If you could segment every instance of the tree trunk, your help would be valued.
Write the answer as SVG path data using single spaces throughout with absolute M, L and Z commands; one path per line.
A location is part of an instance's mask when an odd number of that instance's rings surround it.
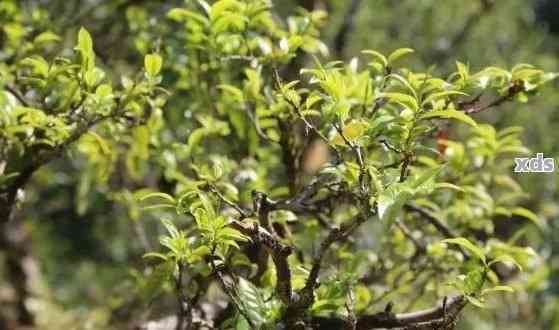
M 18 222 L 14 220 L 0 224 L 0 252 L 5 255 L 5 260 L 6 278 L 13 290 L 13 309 L 17 324 L 27 326 L 34 325 L 33 315 L 27 306 L 27 301 L 31 294 L 31 285 L 38 277 L 38 268 L 31 254 L 31 241 L 28 233 L 22 222 L 18 218 Z M 2 315 L 0 318 L 7 322 L 10 320 L 6 315 Z M 1 309 L 0 313 L 6 313 L 6 309 Z

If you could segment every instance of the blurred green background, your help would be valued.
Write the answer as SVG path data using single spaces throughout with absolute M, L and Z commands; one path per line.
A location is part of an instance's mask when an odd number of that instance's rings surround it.
M 42 294 L 32 303 L 39 312 L 39 323 L 51 328 L 88 329 L 102 328 L 108 323 L 125 322 L 135 317 L 122 312 L 134 288 L 134 269 L 141 269 L 142 243 L 132 225 L 129 210 L 117 202 L 127 196 L 109 194 L 114 187 L 135 185 L 126 181 L 91 187 L 85 172 L 80 172 L 85 160 L 78 157 L 58 160 L 39 172 L 27 192 L 24 220 L 32 232 L 33 252 L 41 268 L 42 279 L 37 290 Z M 331 48 L 330 59 L 350 60 L 364 49 L 373 49 L 386 53 L 401 47 L 414 48 L 416 53 L 409 65 L 419 70 L 429 68 L 443 74 L 454 69 L 456 60 L 469 64 L 473 71 L 492 64 L 508 68 L 517 63 L 531 63 L 547 71 L 559 72 L 559 1 L 555 0 L 330 0 L 277 0 L 273 2 L 279 16 L 293 15 L 296 6 L 326 9 L 330 18 L 321 35 Z M 171 8 L 179 6 L 185 1 L 127 0 L 89 0 L 73 1 L 51 0 L 0 0 L 0 29 L 31 25 L 39 29 L 49 29 L 64 37 L 65 45 L 70 49 L 78 28 L 83 25 L 92 33 L 98 56 L 103 64 L 116 69 L 115 74 L 128 73 L 142 61 L 141 51 L 153 46 L 147 43 L 163 35 L 172 35 L 164 15 Z M 532 295 L 497 310 L 480 311 L 471 309 L 460 324 L 460 329 L 559 329 L 559 171 L 549 174 L 536 173 L 518 175 L 523 187 L 530 195 L 524 206 L 535 211 L 543 221 L 546 230 L 530 238 L 530 244 L 546 261 L 547 267 L 538 274 L 530 274 Z M 519 125 L 525 127 L 524 142 L 534 153 L 541 152 L 559 162 L 559 86 L 556 82 L 547 87 L 542 96 L 523 106 L 504 105 L 497 111 L 488 111 L 478 116 L 500 127 Z M 156 238 L 158 227 L 156 222 L 147 221 L 145 230 Z M 9 295 L 0 282 L 0 306 Z M 1 50 L 0 61 L 8 56 Z

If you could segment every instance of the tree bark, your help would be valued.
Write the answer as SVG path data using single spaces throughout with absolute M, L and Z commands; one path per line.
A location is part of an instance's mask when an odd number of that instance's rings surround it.
M 33 315 L 27 306 L 27 302 L 32 293 L 31 284 L 36 281 L 38 277 L 38 267 L 31 253 L 31 241 L 28 233 L 21 221 L 11 221 L 1 224 L 0 239 L 0 249 L 5 255 L 6 276 L 8 281 L 13 288 L 14 294 L 13 298 L 15 315 L 17 324 L 25 326 L 30 326 L 34 324 L 34 320 Z M 6 312 L 5 310 L 0 310 L 0 314 Z M 8 319 L 7 315 L 2 318 Z

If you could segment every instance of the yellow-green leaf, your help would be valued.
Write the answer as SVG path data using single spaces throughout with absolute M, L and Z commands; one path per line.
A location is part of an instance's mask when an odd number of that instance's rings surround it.
M 154 77 L 160 72 L 162 65 L 162 59 L 160 55 L 153 53 L 151 54 L 147 54 L 144 59 L 144 63 L 145 69 L 149 77 Z
M 39 44 L 51 42 L 55 42 L 60 41 L 61 38 L 56 34 L 52 32 L 48 31 L 41 33 L 36 37 L 34 39 L 34 43 Z
M 391 53 L 388 58 L 388 63 L 392 64 L 395 61 L 401 57 L 414 52 L 414 50 L 409 48 L 400 48 Z
M 477 298 L 470 296 L 466 296 L 466 299 L 473 305 L 480 308 L 484 308 L 486 307 L 483 301 Z
M 445 110 L 442 110 L 432 111 L 422 115 L 422 119 L 427 119 L 437 117 L 451 119 L 455 119 L 463 122 L 475 127 L 477 127 L 477 123 L 469 116 L 463 112 L 455 110 L 449 109 Z
M 380 53 L 376 51 L 372 50 L 365 50 L 361 52 L 365 54 L 371 55 L 380 61 L 380 62 L 383 66 L 387 66 L 388 65 L 388 61 L 386 57 Z
M 77 48 L 80 52 L 82 56 L 84 62 L 83 63 L 85 69 L 89 71 L 93 69 L 95 64 L 95 55 L 93 49 L 93 41 L 88 31 L 83 27 L 81 27 L 78 34 L 78 44 Z
M 383 93 L 379 96 L 387 98 L 389 102 L 399 104 L 414 111 L 414 112 L 418 110 L 419 108 L 418 102 L 416 98 L 410 95 L 402 93 L 393 92 L 389 92 L 387 93 Z
M 352 121 L 344 127 L 342 131 L 344 136 L 351 142 L 356 140 L 363 136 L 369 127 L 368 123 L 364 121 Z M 345 145 L 345 142 L 342 136 L 338 133 L 334 138 L 332 142 L 338 145 Z
M 149 193 L 139 198 L 140 201 L 143 201 L 147 199 L 157 197 L 165 200 L 172 204 L 176 204 L 176 200 L 170 195 L 165 193 L 157 192 L 151 192 L 153 193 Z
M 537 215 L 531 211 L 525 208 L 521 207 L 516 207 L 510 210 L 513 215 L 516 215 L 521 216 L 530 220 L 536 224 L 536 225 L 540 225 L 540 223 L 539 219 Z
M 514 292 L 514 290 L 513 288 L 509 286 L 504 286 L 500 285 L 488 289 L 484 289 L 481 294 L 483 295 L 481 296 L 494 292 Z
M 490 265 L 500 262 L 503 263 L 510 263 L 514 265 L 521 271 L 523 271 L 523 268 L 517 260 L 511 256 L 506 254 L 502 254 L 504 255 L 500 255 L 491 261 L 489 264 Z
M 167 14 L 167 18 L 180 22 L 186 21 L 188 19 L 192 19 L 204 25 L 208 25 L 209 24 L 209 20 L 205 17 L 195 12 L 181 8 L 173 8 L 175 9 L 171 9 Z
M 484 264 L 486 263 L 486 259 L 484 251 L 480 248 L 475 245 L 465 238 L 461 237 L 457 238 L 449 239 L 446 239 L 441 242 L 446 243 L 459 245 L 471 252 L 481 260 Z

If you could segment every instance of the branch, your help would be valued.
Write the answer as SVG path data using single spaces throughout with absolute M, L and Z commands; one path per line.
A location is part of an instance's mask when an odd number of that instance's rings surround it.
M 421 215 L 425 219 L 432 225 L 446 238 L 454 238 L 458 237 L 451 229 L 438 218 L 434 215 L 428 211 L 420 207 L 413 205 L 407 204 L 403 207 L 407 210 L 415 212 Z M 451 245 L 451 248 L 458 250 L 464 257 L 467 260 L 470 256 L 467 251 L 464 250 L 461 246 Z
M 241 219 L 244 219 L 249 217 L 250 215 L 248 211 L 244 210 L 241 206 L 236 203 L 232 201 L 231 201 L 220 192 L 218 188 L 213 185 L 210 185 L 209 188 L 212 192 L 216 194 L 220 200 L 221 200 L 226 204 L 234 209 L 241 215 Z
M 326 145 L 332 149 L 336 155 L 337 159 L 341 159 L 339 150 L 335 146 L 331 144 L 329 140 L 319 129 L 306 119 L 299 106 L 293 102 L 290 98 L 286 96 L 282 88 L 282 83 L 278 72 L 276 70 L 275 72 L 276 86 L 278 90 L 281 94 L 283 98 L 295 112 L 298 118 L 302 120 L 305 125 L 305 130 L 310 130 L 326 143 Z
M 410 230 L 402 221 L 398 220 L 396 220 L 395 224 L 402 232 L 406 238 L 412 242 L 415 247 L 416 252 L 415 255 L 417 255 L 422 254 L 426 252 L 426 248 L 425 243 L 415 238 Z
M 366 172 L 365 164 L 363 158 L 362 150 L 359 146 L 352 143 L 348 140 L 340 126 L 335 123 L 333 125 L 337 132 L 342 138 L 344 142 L 355 154 L 356 159 L 360 168 L 359 180 L 360 186 L 362 193 L 366 194 L 366 189 L 364 181 L 364 177 Z
M 446 296 L 438 306 L 429 309 L 408 313 L 394 314 L 385 312 L 369 315 L 365 315 L 358 318 L 357 325 L 357 330 L 363 330 L 381 328 L 395 328 L 409 326 L 413 325 L 417 327 L 428 325 L 433 326 L 428 329 L 438 329 L 445 325 L 452 323 L 466 304 L 466 299 L 461 294 L 447 299 Z
M 276 201 L 274 201 L 267 199 L 267 203 L 271 210 L 287 210 L 295 213 L 306 212 L 316 212 L 320 210 L 315 203 L 310 203 L 310 200 L 334 177 L 329 175 L 322 175 L 317 177 L 309 184 L 305 186 L 299 194 L 287 199 Z
M 292 252 L 292 247 L 286 245 L 281 242 L 275 237 L 257 224 L 252 224 L 241 222 L 233 219 L 230 223 L 231 227 L 238 230 L 245 235 L 250 237 L 254 243 L 262 244 L 271 255 L 276 268 L 277 276 L 276 292 L 284 304 L 289 305 L 292 299 L 291 274 L 287 258 Z
M 514 81 L 509 87 L 506 94 L 499 97 L 486 104 L 480 104 L 479 100 L 481 95 L 476 96 L 473 100 L 465 102 L 458 103 L 459 109 L 464 111 L 467 114 L 472 114 L 482 112 L 491 108 L 499 106 L 502 104 L 511 100 L 518 94 L 524 91 L 525 87 L 521 81 Z
M 192 321 L 191 308 L 186 295 L 184 292 L 183 281 L 184 269 L 184 265 L 179 262 L 178 267 L 177 275 L 175 279 L 175 288 L 177 296 L 178 309 L 177 316 L 177 324 L 175 330 L 183 330 L 185 327 L 185 320 L 186 322 L 186 329 L 190 329 Z
M 405 205 L 405 209 L 418 213 L 437 229 L 445 238 L 455 238 L 459 236 L 452 232 L 450 228 L 439 219 L 428 211 L 418 206 L 410 204 Z
M 290 193 L 294 193 L 297 187 L 297 161 L 296 157 L 293 152 L 296 148 L 293 148 L 292 142 L 293 132 L 290 124 L 278 118 L 278 124 L 280 131 L 280 139 L 279 143 L 281 148 L 282 155 L 282 161 L 286 169 L 286 174 Z
M 449 298 L 445 297 L 437 306 L 429 309 L 414 312 L 394 314 L 390 310 L 390 304 L 386 310 L 375 314 L 363 315 L 357 318 L 356 330 L 360 330 L 377 329 L 381 328 L 388 329 L 396 328 L 417 329 L 443 329 L 447 326 L 455 322 L 458 315 L 465 306 L 467 302 L 463 295 L 460 295 Z M 320 329 L 341 328 L 347 325 L 347 321 L 340 318 L 312 317 L 313 328 Z
M 254 190 L 252 191 L 253 209 L 253 215 L 257 216 L 259 225 L 278 241 L 279 239 L 274 229 L 270 224 L 269 219 L 269 214 L 271 210 L 270 205 L 270 201 L 266 194 Z M 256 254 L 255 259 L 257 266 L 257 271 L 253 278 L 258 282 L 268 268 L 268 260 L 269 254 L 267 250 L 261 248 L 259 242 L 255 242 L 252 248 Z
M 338 228 L 331 229 L 327 237 L 321 244 L 319 253 L 314 257 L 311 270 L 304 287 L 300 292 L 300 300 L 296 306 L 296 310 L 303 311 L 310 307 L 314 301 L 314 291 L 318 285 L 318 278 L 324 257 L 333 243 L 344 240 L 356 230 L 356 229 L 368 219 L 364 215 L 360 214 L 350 222 L 344 224 Z
M 428 211 L 420 207 L 411 204 L 407 204 L 403 207 L 407 210 L 415 212 L 419 214 L 431 224 L 446 238 L 454 238 L 459 237 L 452 230 L 437 217 Z M 452 244 L 448 247 L 460 252 L 463 256 L 466 261 L 470 258 L 470 254 L 466 250 L 460 246 Z M 506 278 L 503 272 L 498 269 L 495 265 L 490 266 L 494 272 L 501 278 Z M 488 259 L 489 262 L 493 259 Z

